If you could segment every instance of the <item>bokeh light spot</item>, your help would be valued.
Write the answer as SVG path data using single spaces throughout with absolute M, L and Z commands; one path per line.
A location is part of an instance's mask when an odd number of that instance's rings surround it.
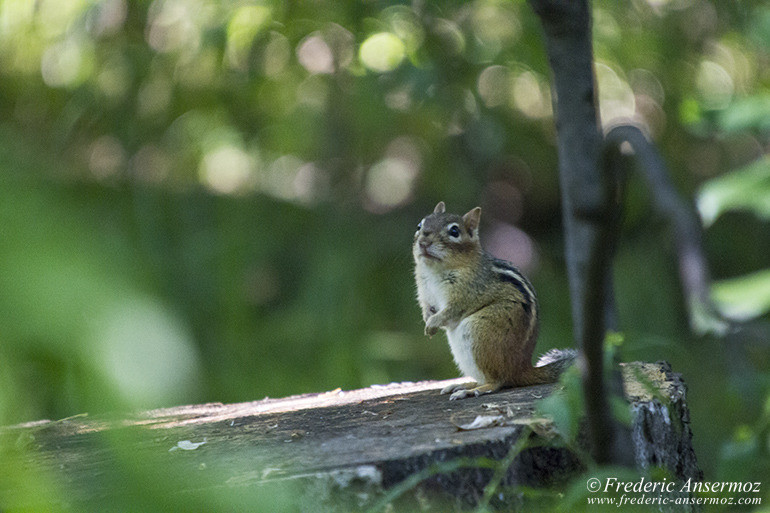
M 403 42 L 394 34 L 387 32 L 381 32 L 373 35 L 366 39 L 362 44 L 359 51 L 359 57 L 362 63 L 368 68 L 374 71 L 381 72 L 393 71 L 403 60 L 405 56 L 405 47 Z
M 115 305 L 109 308 L 95 320 L 95 326 L 93 347 L 97 348 L 105 375 L 111 380 L 124 399 L 137 406 L 150 407 L 172 404 L 189 396 L 191 389 L 195 389 L 199 368 L 198 357 L 188 330 L 177 317 L 150 298 L 135 297 L 130 300 Z
M 479 95 L 484 103 L 487 107 L 493 107 L 505 104 L 508 100 L 511 83 L 510 71 L 504 66 L 495 65 L 484 69 L 479 76 L 477 86 Z
M 84 41 L 69 38 L 48 47 L 42 55 L 41 64 L 41 74 L 44 82 L 51 87 L 71 87 L 82 83 L 88 76 L 90 71 L 93 67 L 93 49 Z
M 227 55 L 230 65 L 236 68 L 241 68 L 245 66 L 249 51 L 256 35 L 267 27 L 271 20 L 271 11 L 269 7 L 261 5 L 247 5 L 238 9 L 232 17 L 227 28 Z
M 94 176 L 98 179 L 103 180 L 117 176 L 120 170 L 126 164 L 126 154 L 120 141 L 116 138 L 111 136 L 106 135 L 99 138 L 92 143 L 89 159 L 89 168 Z
M 200 172 L 204 183 L 213 191 L 224 194 L 231 194 L 245 189 L 253 182 L 255 162 L 248 154 L 238 147 L 226 144 L 218 147 L 205 155 L 201 163 Z
M 537 262 L 537 256 L 535 246 L 533 240 L 525 232 L 514 226 L 503 222 L 496 221 L 487 232 L 485 243 L 486 248 L 490 253 L 496 257 L 509 261 L 526 272 L 532 272 L 536 266 Z
M 720 109 L 727 106 L 732 98 L 734 90 L 734 86 L 732 78 L 728 72 L 720 65 L 712 61 L 705 60 L 700 63 L 696 75 L 695 84 L 699 94 L 699 98 L 703 104 L 708 109 Z
M 619 119 L 626 119 L 633 118 L 636 111 L 635 98 L 632 90 L 629 84 L 613 69 L 609 66 L 605 64 L 597 62 L 595 67 L 598 86 L 600 116 L 603 127 L 607 127 L 617 123 Z
M 329 74 L 334 71 L 334 57 L 330 47 L 318 33 L 309 36 L 302 41 L 297 49 L 297 56 L 300 63 L 308 72 Z
M 369 170 L 366 178 L 365 189 L 367 197 L 367 206 L 372 212 L 383 213 L 403 204 L 411 198 L 416 179 L 420 171 L 422 160 L 420 151 L 416 143 L 408 137 L 400 137 L 391 142 L 386 150 L 384 158 L 372 166 Z
M 552 115 L 552 110 L 550 92 L 548 86 L 541 82 L 533 72 L 529 71 L 524 71 L 515 77 L 512 84 L 511 93 L 513 105 L 526 116 L 530 118 L 536 119 L 548 117 Z

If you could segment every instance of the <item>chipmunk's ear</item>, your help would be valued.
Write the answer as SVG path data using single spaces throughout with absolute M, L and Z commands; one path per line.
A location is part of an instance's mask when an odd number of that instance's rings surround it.
M 478 232 L 478 228 L 480 221 L 481 207 L 477 207 L 467 212 L 463 217 L 463 221 L 471 237 L 475 237 Z
M 443 201 L 440 201 L 436 206 L 434 209 L 433 214 L 438 214 L 445 213 L 445 205 Z

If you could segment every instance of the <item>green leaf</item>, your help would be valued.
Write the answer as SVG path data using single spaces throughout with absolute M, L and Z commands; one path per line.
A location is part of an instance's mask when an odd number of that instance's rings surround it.
M 536 407 L 538 414 L 552 419 L 557 430 L 566 441 L 574 441 L 577 437 L 581 420 L 584 414 L 584 406 L 580 376 L 577 367 L 573 365 L 562 374 L 559 382 L 564 386 L 550 396 L 538 402 Z
M 717 123 L 720 129 L 727 133 L 732 133 L 749 130 L 757 130 L 765 131 L 770 130 L 770 94 L 763 94 L 738 99 L 720 112 L 717 118 Z
M 709 181 L 701 189 L 697 195 L 697 207 L 705 225 L 709 226 L 722 214 L 727 211 L 738 210 L 752 212 L 761 219 L 770 220 L 770 158 L 763 158 L 743 168 Z
M 738 320 L 747 320 L 764 314 L 770 311 L 770 268 L 747 275 L 724 280 L 714 283 L 711 290 L 712 297 L 720 311 L 725 316 Z

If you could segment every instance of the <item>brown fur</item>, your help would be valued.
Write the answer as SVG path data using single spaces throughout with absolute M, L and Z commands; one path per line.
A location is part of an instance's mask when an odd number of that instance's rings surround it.
M 416 234 L 413 248 L 416 264 L 415 272 L 427 335 L 432 335 L 440 326 L 449 329 L 464 320 L 468 325 L 467 331 L 473 359 L 483 378 L 469 390 L 468 386 L 448 387 L 444 392 L 455 392 L 452 397 L 457 398 L 494 392 L 505 386 L 522 386 L 556 381 L 565 364 L 560 361 L 540 367 L 532 366 L 532 357 L 537 338 L 539 310 L 534 291 L 528 281 L 509 264 L 498 261 L 482 250 L 478 236 L 481 209 L 477 207 L 462 216 L 446 213 L 443 202 L 437 205 L 434 213 L 424 218 Z M 435 312 L 435 305 L 427 304 L 421 287 L 426 288 L 429 278 L 426 274 L 431 274 L 434 285 L 438 282 L 447 304 L 440 312 Z M 448 228 L 455 223 L 460 227 L 461 234 L 460 241 L 449 235 Z M 437 258 L 423 258 L 423 250 L 435 254 Z

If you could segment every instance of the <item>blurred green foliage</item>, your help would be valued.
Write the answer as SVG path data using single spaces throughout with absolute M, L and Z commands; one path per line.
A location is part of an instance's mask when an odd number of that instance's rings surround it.
M 538 289 L 544 315 L 539 350 L 572 345 L 563 257 L 548 68 L 537 19 L 524 1 L 490 0 L 398 3 L 175 0 L 0 0 L 0 425 L 50 417 L 206 401 L 237 401 L 391 381 L 451 377 L 456 372 L 442 339 L 424 339 L 411 276 L 410 240 L 417 221 L 441 198 L 456 212 L 483 205 L 482 240 L 490 250 L 524 268 Z M 755 276 L 717 289 L 716 299 L 737 298 L 754 306 L 750 316 L 767 316 L 770 113 L 770 9 L 765 2 L 714 2 L 706 0 L 593 1 L 599 105 L 604 126 L 630 119 L 648 130 L 662 150 L 684 195 L 695 195 L 708 227 L 706 244 L 715 279 Z M 736 478 L 750 466 L 727 464 L 738 456 L 758 461 L 767 450 L 768 340 L 733 346 L 714 339 L 694 340 L 688 332 L 667 232 L 651 213 L 643 185 L 632 179 L 616 275 L 625 359 L 669 359 L 689 384 L 696 449 L 708 477 Z

